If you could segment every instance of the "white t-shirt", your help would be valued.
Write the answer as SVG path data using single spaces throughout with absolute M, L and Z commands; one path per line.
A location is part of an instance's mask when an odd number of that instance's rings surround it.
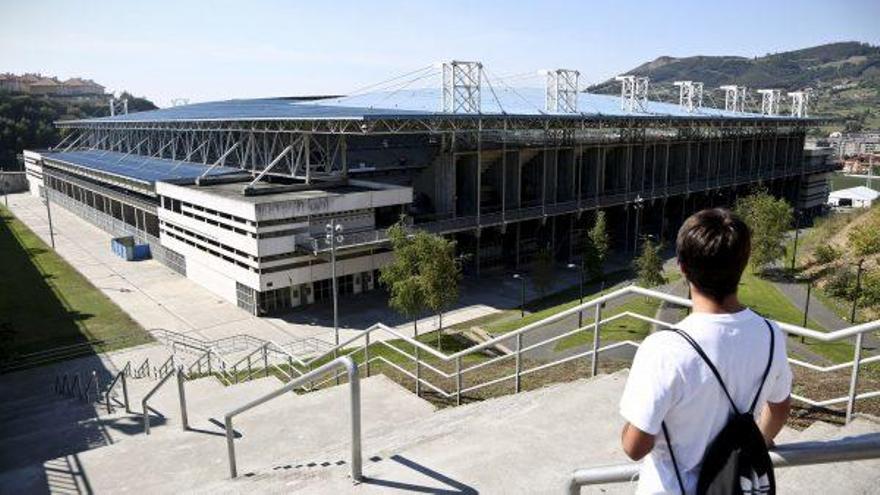
M 642 431 L 657 436 L 653 450 L 642 462 L 637 494 L 680 493 L 667 445 L 661 430 L 661 423 L 665 420 L 687 493 L 694 493 L 703 456 L 708 445 L 722 429 L 731 414 L 730 404 L 714 375 L 697 353 L 683 337 L 671 331 L 660 331 L 647 337 L 636 354 L 620 404 L 620 411 L 625 420 Z M 699 344 L 718 370 L 740 413 L 747 410 L 756 393 L 769 356 L 769 331 L 762 317 L 747 309 L 733 314 L 692 313 L 676 326 L 686 332 Z M 780 403 L 790 395 L 792 376 L 786 357 L 785 334 L 774 324 L 775 350 L 771 368 L 754 411 L 756 415 L 760 414 L 766 402 Z

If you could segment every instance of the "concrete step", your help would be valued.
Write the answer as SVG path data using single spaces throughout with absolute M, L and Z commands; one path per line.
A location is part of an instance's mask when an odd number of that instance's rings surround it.
M 295 491 L 301 493 L 386 493 L 392 488 L 407 491 L 450 493 L 560 493 L 570 472 L 584 466 L 624 462 L 625 457 L 619 446 L 619 435 L 623 422 L 616 409 L 627 375 L 626 371 L 593 379 L 553 385 L 542 389 L 439 411 L 427 417 L 373 431 L 365 436 L 364 449 L 366 483 L 354 487 L 348 477 L 348 465 L 309 465 L 317 459 L 292 455 L 283 462 L 248 477 L 201 486 L 198 493 L 223 493 Z M 337 444 L 335 451 L 330 451 L 321 458 L 332 461 L 347 458 L 346 445 Z
M 778 492 L 783 493 L 827 493 L 874 494 L 880 492 L 880 460 L 867 460 L 863 461 L 804 466 L 776 470 Z M 870 435 L 880 436 L 880 424 L 869 420 L 858 418 L 844 427 L 838 427 L 820 422 L 815 423 L 803 432 L 798 441 L 820 442 L 853 436 Z
M 111 415 L 87 417 L 87 411 L 74 417 L 59 417 L 55 423 L 29 425 L 20 429 L 20 433 L 7 435 L 2 438 L 2 448 L 0 448 L 0 471 L 3 471 L 69 454 L 73 454 L 113 444 L 138 431 L 133 417 L 122 413 Z M 86 409 L 91 406 L 83 404 L 81 408 Z
M 82 472 L 79 478 L 87 478 L 90 489 L 97 493 L 177 493 L 191 491 L 212 482 L 228 478 L 225 434 L 222 428 L 208 421 L 209 413 L 200 413 L 191 418 L 192 431 L 182 432 L 174 428 L 167 428 L 148 437 L 142 435 L 108 447 L 80 453 L 76 459 Z M 349 437 L 349 415 L 348 387 L 342 386 L 302 395 L 288 394 L 243 415 L 235 421 L 234 428 L 241 437 L 235 440 L 240 473 L 246 473 L 259 467 L 275 465 L 293 456 L 309 458 L 317 462 L 348 462 L 348 455 L 331 458 L 324 454 L 327 445 L 347 441 Z M 375 376 L 362 381 L 363 428 L 366 436 L 372 429 L 404 423 L 415 417 L 431 416 L 433 407 L 383 376 Z M 44 463 L 39 463 L 0 474 L 0 486 L 9 487 L 11 493 L 43 492 L 47 490 Z M 243 392 L 249 384 L 266 388 L 266 382 L 258 381 L 239 384 L 238 406 L 250 400 Z M 65 459 L 54 459 L 52 463 L 63 463 Z

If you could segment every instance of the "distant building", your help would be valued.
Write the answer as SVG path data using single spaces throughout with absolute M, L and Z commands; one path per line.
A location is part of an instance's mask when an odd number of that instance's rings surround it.
M 832 206 L 841 207 L 868 208 L 880 197 L 880 192 L 865 186 L 859 186 L 831 192 L 828 198 L 828 204 Z
M 91 80 L 86 80 L 79 78 L 70 78 L 62 83 L 61 90 L 61 94 L 73 96 L 102 95 L 105 93 L 105 89 L 102 85 L 98 84 Z
M 19 75 L 8 73 L 0 74 L 0 91 L 18 93 L 53 96 L 91 97 L 93 96 L 105 96 L 105 88 L 91 80 L 79 78 L 70 78 L 63 82 L 54 77 L 46 77 L 39 74 L 27 74 Z
M 0 91 L 21 93 L 19 92 L 26 92 L 28 88 L 24 81 L 18 76 L 9 73 L 0 74 Z
M 849 157 L 853 156 L 880 152 L 880 131 L 874 130 L 862 132 L 842 134 L 838 132 L 832 133 L 828 138 L 837 151 L 838 156 L 843 157 Z
M 43 78 L 28 85 L 28 93 L 36 95 L 55 95 L 59 93 L 60 84 L 57 80 L 50 78 Z

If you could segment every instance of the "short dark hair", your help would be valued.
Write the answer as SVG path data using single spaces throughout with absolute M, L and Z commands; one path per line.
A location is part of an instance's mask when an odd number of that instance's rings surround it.
M 729 210 L 721 208 L 714 208 L 700 211 L 690 216 L 679 229 L 676 242 L 677 256 L 685 276 L 698 290 L 719 303 L 727 296 L 735 294 L 743 271 L 748 263 L 751 247 L 751 232 L 743 220 Z

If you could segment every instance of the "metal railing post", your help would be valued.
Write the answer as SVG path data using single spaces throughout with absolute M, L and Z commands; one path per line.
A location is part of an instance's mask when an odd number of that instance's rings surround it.
M 362 443 L 361 420 L 361 402 L 359 373 L 357 364 L 350 360 L 346 365 L 348 369 L 348 374 L 350 394 L 351 429 L 352 443 L 351 447 L 352 471 L 352 477 L 355 482 L 359 482 L 363 479 L 362 466 Z
M 237 477 L 237 466 L 234 441 L 235 435 L 232 418 L 282 395 L 292 391 L 308 382 L 312 382 L 317 377 L 323 376 L 331 372 L 337 375 L 339 367 L 344 367 L 347 373 L 350 390 L 351 436 L 351 476 L 355 482 L 363 480 L 362 452 L 361 409 L 360 405 L 361 399 L 358 365 L 348 356 L 343 356 L 323 365 L 271 392 L 236 409 L 225 414 L 224 418 L 230 475 L 231 479 Z
M 288 356 L 287 360 L 288 362 L 289 371 L 289 375 L 293 380 L 294 372 L 293 361 L 292 357 Z
M 110 389 L 109 388 L 106 392 L 105 397 L 106 409 L 108 414 L 112 413 Z
M 418 398 L 421 396 L 421 371 L 419 350 L 418 346 L 415 346 L 414 353 L 415 374 L 416 378 L 415 385 L 415 392 Z
M 845 421 L 847 424 L 851 422 L 854 413 L 858 382 L 862 348 L 863 344 L 863 333 L 859 333 L 856 337 L 853 365 L 852 367 L 850 384 L 846 412 L 846 417 Z
M 522 365 L 521 360 L 522 338 L 522 334 L 516 334 L 516 344 L 515 367 L 515 393 L 519 393 L 521 389 L 521 373 Z
M 100 399 L 100 393 L 99 378 L 96 371 L 93 370 L 92 373 L 94 383 L 95 393 L 95 399 L 97 403 Z M 86 394 L 86 400 L 88 403 L 88 394 Z
M 365 367 L 366 377 L 370 377 L 370 358 L 369 354 L 370 338 L 370 334 L 369 332 L 365 334 L 364 355 L 364 361 Z
M 120 377 L 122 384 L 123 394 L 124 406 L 127 413 L 131 413 L 127 383 L 127 379 L 125 373 Z
M 142 400 L 142 414 L 144 425 L 144 433 L 149 436 L 150 433 L 150 420 L 148 411 L 146 398 Z
M 207 362 L 208 374 L 212 374 L 212 360 L 211 349 L 207 349 Z
M 180 412 L 181 412 L 182 428 L 185 432 L 189 429 L 187 408 L 185 390 L 185 379 L 182 367 L 177 370 L 177 381 L 179 398 Z
M 461 391 L 462 387 L 461 380 L 461 358 L 460 356 L 456 358 L 456 405 L 461 405 Z
M 249 380 L 252 374 L 252 363 L 251 356 L 250 353 L 247 357 L 247 366 L 248 374 L 245 380 Z
M 593 334 L 593 344 L 591 358 L 591 376 L 595 377 L 598 373 L 598 351 L 600 343 L 600 336 L 601 314 L 602 304 L 600 303 L 595 306 L 595 318 Z
M 268 343 L 263 345 L 262 350 L 263 358 L 264 372 L 264 376 L 267 377 L 269 376 L 268 359 Z

